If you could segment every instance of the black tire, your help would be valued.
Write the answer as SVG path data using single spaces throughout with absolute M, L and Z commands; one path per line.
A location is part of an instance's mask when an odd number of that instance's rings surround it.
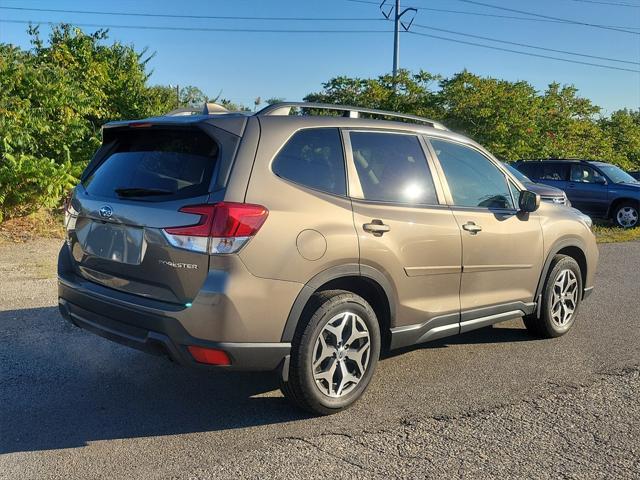
M 305 308 L 293 339 L 289 365 L 288 380 L 281 383 L 281 391 L 290 401 L 306 411 L 321 415 L 329 415 L 342 411 L 350 406 L 363 395 L 374 373 L 379 358 L 381 341 L 378 320 L 371 306 L 360 296 L 344 290 L 331 290 L 314 294 Z M 368 332 L 369 349 L 367 365 L 357 384 L 351 384 L 351 390 L 341 396 L 333 397 L 323 393 L 314 378 L 313 362 L 318 338 L 330 321 L 343 312 L 355 313 L 366 325 Z M 350 360 L 346 356 L 345 363 Z
M 639 209 L 637 204 L 630 202 L 625 202 L 616 206 L 612 216 L 613 223 L 622 228 L 633 228 L 640 225 Z
M 523 318 L 527 330 L 534 336 L 544 338 L 553 338 L 561 336 L 567 333 L 575 322 L 582 298 L 583 290 L 581 271 L 577 262 L 571 257 L 564 255 L 556 255 L 553 259 L 545 282 L 541 301 L 540 318 L 535 315 L 530 315 Z M 556 295 L 563 288 L 556 285 L 563 273 L 568 280 L 566 284 L 575 279 L 575 295 L 562 300 L 562 295 Z M 563 318 L 568 315 L 564 323 L 558 321 L 558 317 Z M 573 306 L 571 314 L 566 313 Z M 560 307 L 554 310 L 554 306 Z M 569 273 L 564 272 L 572 272 L 573 276 Z M 558 306 L 558 297 L 560 302 Z

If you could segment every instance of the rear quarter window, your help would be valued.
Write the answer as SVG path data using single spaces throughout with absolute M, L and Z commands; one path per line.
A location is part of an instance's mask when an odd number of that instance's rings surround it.
M 272 164 L 272 170 L 277 176 L 307 187 L 329 193 L 344 196 L 346 195 L 346 180 L 343 148 L 338 128 L 314 128 L 297 131 L 289 140 L 277 155 Z
M 219 147 L 215 140 L 199 129 L 173 129 L 152 128 L 143 130 L 130 129 L 118 133 L 113 146 L 105 157 L 83 182 L 83 186 L 90 195 L 105 197 L 126 197 L 142 199 L 146 201 L 160 201 L 201 196 L 207 194 L 219 156 Z
M 523 162 L 521 163 L 517 163 L 515 166 L 517 169 L 531 179 L 539 179 L 539 164 L 532 162 Z
M 549 163 L 542 162 L 540 166 L 540 173 L 538 178 L 541 180 L 560 181 L 569 181 L 570 164 L 565 164 L 555 163 L 547 162 Z

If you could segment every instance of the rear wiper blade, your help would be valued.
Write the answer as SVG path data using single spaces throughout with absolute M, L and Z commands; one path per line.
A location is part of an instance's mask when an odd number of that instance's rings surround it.
M 145 196 L 166 195 L 170 195 L 175 193 L 174 191 L 163 189 L 146 188 L 138 187 L 132 187 L 128 188 L 117 188 L 113 190 L 118 196 L 123 197 L 140 197 Z

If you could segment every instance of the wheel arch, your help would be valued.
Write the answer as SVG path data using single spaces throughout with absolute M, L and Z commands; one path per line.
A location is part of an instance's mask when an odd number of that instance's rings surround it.
M 338 289 L 350 291 L 364 298 L 372 307 L 378 318 L 384 347 L 389 345 L 391 324 L 396 312 L 395 292 L 390 281 L 378 270 L 372 267 L 354 263 L 332 267 L 318 274 L 305 284 L 294 302 L 286 321 L 282 336 L 282 342 L 290 342 L 293 338 L 303 311 L 313 294 L 320 291 Z
M 583 289 L 583 291 L 586 284 L 588 266 L 585 251 L 585 247 L 580 239 L 576 238 L 569 238 L 558 241 L 554 244 L 547 255 L 538 284 L 534 300 L 538 302 L 541 295 L 553 260 L 556 255 L 566 255 L 573 258 L 577 262 L 580 267 Z
M 613 219 L 617 209 L 621 204 L 628 203 L 634 204 L 640 212 L 640 199 L 628 197 L 618 197 L 611 202 L 607 216 L 608 219 Z

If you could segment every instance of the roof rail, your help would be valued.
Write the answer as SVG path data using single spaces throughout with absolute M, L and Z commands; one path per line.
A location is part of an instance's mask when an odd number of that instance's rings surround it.
M 448 130 L 444 125 L 438 122 L 419 116 L 374 109 L 340 105 L 329 104 L 308 102 L 283 102 L 270 105 L 262 109 L 255 114 L 258 116 L 285 116 L 290 115 L 293 108 L 304 109 L 313 109 L 342 111 L 344 116 L 350 118 L 359 118 L 360 114 L 409 120 L 415 123 L 425 124 L 434 128 L 442 130 Z

